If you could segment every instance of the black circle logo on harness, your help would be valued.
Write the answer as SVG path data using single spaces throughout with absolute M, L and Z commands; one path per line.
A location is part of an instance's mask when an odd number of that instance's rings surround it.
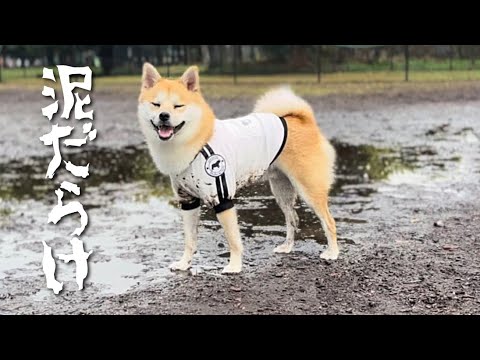
M 225 171 L 226 167 L 226 162 L 224 158 L 220 155 L 216 154 L 212 154 L 206 161 L 205 166 L 205 170 L 207 174 L 213 177 L 217 177 L 222 175 Z

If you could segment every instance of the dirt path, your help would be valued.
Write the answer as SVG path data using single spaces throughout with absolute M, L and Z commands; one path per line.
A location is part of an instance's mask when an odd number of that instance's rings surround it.
M 395 240 L 387 244 L 371 244 L 348 248 L 338 262 L 321 261 L 315 254 L 295 254 L 274 258 L 268 265 L 249 274 L 236 277 L 223 277 L 204 275 L 179 279 L 165 289 L 157 289 L 151 293 L 135 292 L 115 299 L 113 304 L 96 309 L 95 313 L 121 312 L 147 314 L 361 314 L 480 314 L 480 268 L 478 264 L 480 216 L 476 215 L 446 219 L 447 227 L 434 229 L 420 240 L 413 235 L 403 234 L 392 234 L 392 228 L 378 228 L 379 236 L 394 236 Z
M 340 260 L 328 263 L 318 257 L 326 243 L 318 221 L 303 204 L 298 203 L 297 209 L 302 220 L 294 253 L 285 256 L 273 255 L 273 248 L 285 237 L 284 220 L 267 187 L 262 184 L 243 192 L 238 202 L 241 226 L 246 249 L 244 274 L 237 276 L 221 276 L 220 271 L 228 256 L 223 236 L 211 212 L 205 212 L 200 229 L 199 251 L 191 273 L 171 274 L 166 268 L 182 251 L 180 214 L 169 204 L 169 182 L 156 172 L 143 145 L 135 117 L 135 99 L 98 95 L 95 100 L 99 138 L 96 146 L 81 154 L 67 153 L 77 164 L 92 158 L 92 176 L 82 183 L 82 204 L 88 208 L 92 221 L 85 237 L 87 249 L 94 249 L 90 264 L 90 275 L 84 291 L 75 291 L 72 267 L 60 266 L 59 275 L 68 283 L 61 295 L 55 296 L 46 289 L 41 269 L 41 240 L 45 240 L 59 252 L 68 251 L 67 233 L 77 220 L 67 219 L 58 225 L 46 224 L 46 217 L 55 200 L 52 195 L 55 184 L 46 182 L 43 176 L 52 151 L 34 140 L 48 130 L 38 115 L 43 104 L 34 94 L 0 93 L 0 126 L 5 129 L 0 138 L 0 314 L 37 313 L 64 313 L 241 314 L 248 313 L 309 314 L 341 313 L 390 314 L 428 313 L 461 314 L 480 313 L 480 268 L 477 260 L 480 247 L 480 155 L 480 102 L 474 90 L 459 94 L 427 94 L 383 99 L 378 96 L 345 99 L 341 97 L 310 98 L 322 129 L 334 143 L 339 156 L 337 182 L 331 197 L 332 212 L 337 220 L 341 251 Z M 252 107 L 253 99 L 217 100 L 212 104 L 219 117 L 242 115 Z

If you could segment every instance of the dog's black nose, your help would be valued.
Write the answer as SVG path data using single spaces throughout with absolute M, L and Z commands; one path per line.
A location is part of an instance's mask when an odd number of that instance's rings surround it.
M 165 122 L 169 120 L 170 118 L 170 114 L 166 112 L 161 112 L 163 113 L 160 113 L 159 117 L 161 121 Z

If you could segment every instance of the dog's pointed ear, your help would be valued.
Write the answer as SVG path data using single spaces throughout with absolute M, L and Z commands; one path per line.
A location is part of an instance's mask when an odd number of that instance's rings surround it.
M 200 89 L 199 78 L 199 70 L 197 66 L 190 66 L 184 73 L 180 78 L 182 82 L 187 88 L 190 91 L 195 92 L 199 90 Z
M 143 65 L 142 84 L 142 88 L 147 89 L 148 89 L 154 86 L 161 78 L 160 74 L 158 72 L 154 66 L 147 62 Z

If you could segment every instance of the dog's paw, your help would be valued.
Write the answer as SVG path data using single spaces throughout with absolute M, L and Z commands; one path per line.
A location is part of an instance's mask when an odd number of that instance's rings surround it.
M 329 260 L 337 260 L 339 254 L 339 250 L 337 249 L 329 249 L 329 248 L 323 252 L 320 256 L 322 259 Z
M 178 261 L 173 263 L 169 266 L 170 270 L 175 271 L 185 271 L 189 269 L 191 267 L 190 263 L 182 260 Z
M 242 265 L 240 264 L 229 264 L 222 270 L 222 274 L 231 274 L 240 273 L 242 269 Z
M 293 243 L 291 244 L 284 243 L 284 244 L 278 246 L 274 249 L 274 253 L 283 253 L 287 254 L 291 252 L 293 248 Z

